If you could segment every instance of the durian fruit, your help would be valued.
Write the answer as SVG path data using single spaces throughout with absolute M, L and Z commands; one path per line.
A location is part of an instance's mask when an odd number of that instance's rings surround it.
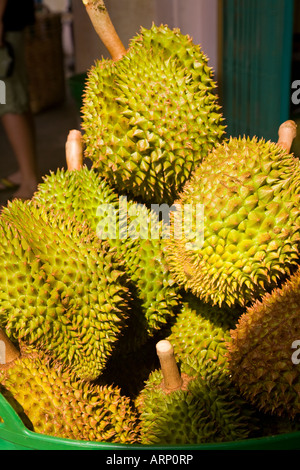
M 105 219 L 101 227 L 107 241 L 113 240 L 115 241 L 118 234 L 118 216 L 117 212 L 119 203 L 119 199 L 118 194 L 113 191 L 110 185 L 99 176 L 97 171 L 90 170 L 85 164 L 78 169 L 72 171 L 62 168 L 55 171 L 51 171 L 43 177 L 43 181 L 39 185 L 32 199 L 31 204 L 43 207 L 46 212 L 58 210 L 88 225 L 95 236 L 100 229 L 97 229 L 99 222 Z M 99 233 L 99 239 L 103 238 Z
M 299 269 L 281 286 L 268 293 L 259 301 L 250 306 L 240 318 L 235 329 L 231 330 L 231 337 L 227 345 L 228 367 L 234 381 L 245 398 L 263 411 L 274 415 L 286 417 L 299 422 L 300 412 L 300 307 L 300 273 Z
M 29 349 L 21 342 L 21 354 L 14 361 L 0 365 L 0 391 L 20 416 L 24 423 L 29 429 L 38 433 L 64 438 L 86 441 L 94 441 L 118 443 L 134 443 L 139 442 L 139 426 L 136 413 L 127 397 L 122 395 L 117 387 L 109 386 L 98 386 L 89 382 L 78 380 L 69 369 L 54 363 L 51 358 L 40 351 Z
M 134 308 L 131 313 L 132 327 L 135 332 L 131 339 L 130 348 L 134 347 L 132 341 L 136 341 L 136 347 L 167 323 L 180 303 L 179 289 L 171 277 L 165 257 L 162 234 L 163 229 L 156 213 L 142 204 L 136 203 L 115 193 L 107 182 L 94 170 L 84 166 L 78 170 L 70 171 L 62 169 L 51 173 L 45 177 L 34 196 L 32 204 L 42 207 L 47 211 L 59 210 L 63 212 L 67 218 L 71 216 L 76 218 L 80 222 L 86 223 L 98 238 L 107 242 L 117 252 L 123 263 L 126 274 L 131 281 L 131 290 Z M 133 324 L 139 325 L 139 331 Z
M 203 378 L 197 370 L 204 370 L 203 366 L 199 364 L 196 358 L 192 358 L 186 370 L 187 363 L 179 363 L 180 370 L 179 379 L 170 363 L 169 349 L 173 355 L 172 345 L 167 341 L 170 346 L 164 349 L 164 360 L 160 357 L 162 369 L 158 369 L 151 373 L 144 387 L 136 401 L 136 405 L 140 415 L 141 433 L 141 442 L 145 444 L 166 445 L 178 445 L 197 444 L 235 441 L 248 438 L 252 433 L 256 432 L 258 423 L 253 410 L 239 394 L 231 381 L 229 376 L 220 369 L 218 374 L 206 374 Z M 168 369 L 171 369 L 171 380 L 168 376 Z M 167 360 L 167 368 L 162 363 Z
M 12 340 L 22 340 L 47 352 L 55 359 L 71 367 L 80 378 L 95 379 L 101 372 L 126 327 L 129 314 L 130 296 L 128 281 L 118 257 L 104 240 L 101 244 L 85 225 L 73 220 L 71 216 L 67 220 L 57 212 L 48 213 L 41 208 L 34 207 L 29 201 L 14 200 L 2 211 L 0 223 L 1 244 L 0 255 L 0 324 Z
M 197 371 L 202 377 L 210 373 L 228 370 L 227 363 L 227 349 L 226 345 L 230 338 L 230 329 L 234 327 L 237 320 L 241 314 L 241 309 L 237 309 L 234 313 L 232 308 L 226 307 L 220 308 L 201 301 L 190 293 L 183 297 L 183 302 L 181 310 L 177 315 L 170 329 L 170 333 L 168 339 L 173 346 L 176 357 L 185 364 L 186 370 L 189 358 L 193 357 L 197 359 L 199 366 L 201 363 L 201 370 Z
M 183 294 L 180 308 L 174 317 L 152 337 L 138 349 L 128 354 L 113 354 L 100 378 L 101 382 L 114 383 L 121 387 L 124 392 L 131 397 L 136 397 L 150 374 L 159 367 L 158 359 L 153 353 L 157 342 L 166 338 L 171 342 L 177 359 L 185 364 L 185 371 L 189 372 L 188 367 L 189 357 L 197 358 L 198 363 L 202 367 L 196 371 L 203 377 L 209 373 L 217 373 L 221 370 L 227 369 L 227 351 L 226 344 L 230 339 L 230 330 L 235 324 L 241 313 L 242 309 L 237 309 L 234 315 L 231 308 L 225 308 L 214 307 L 201 301 L 191 294 Z M 192 369 L 191 375 L 195 374 Z
M 299 188 L 300 166 L 299 160 L 290 154 L 278 144 L 263 139 L 240 137 L 231 139 L 216 146 L 197 169 L 189 182 L 187 182 L 176 204 L 177 210 L 171 213 L 171 237 L 166 241 L 168 263 L 174 279 L 177 283 L 203 300 L 214 305 L 245 306 L 277 285 L 277 283 L 292 272 L 299 261 L 300 221 L 300 199 Z
M 208 65 L 208 60 L 199 45 L 194 44 L 191 38 L 182 34 L 179 29 L 172 30 L 165 25 L 158 26 L 153 25 L 150 29 L 142 28 L 139 34 L 132 39 L 128 50 L 112 51 L 112 60 L 106 59 L 98 60 L 89 72 L 84 93 L 82 113 L 82 126 L 84 133 L 85 156 L 91 160 L 95 168 L 116 188 L 117 192 L 129 195 L 139 201 L 150 203 L 162 203 L 171 204 L 181 188 L 205 155 L 224 136 L 224 124 L 215 90 L 212 70 Z M 101 17 L 98 7 L 105 9 L 103 1 L 95 0 L 84 0 L 96 30 L 105 44 L 110 36 L 103 21 L 97 29 L 97 17 Z
M 177 285 L 172 278 L 170 272 L 165 255 L 164 235 L 165 231 L 164 221 L 159 221 L 158 214 L 150 210 L 144 204 L 138 204 L 129 201 L 127 214 L 120 214 L 120 227 L 124 227 L 125 222 L 127 225 L 127 238 L 118 245 L 117 249 L 124 260 L 126 271 L 137 288 L 136 296 L 138 299 L 145 316 L 147 332 L 151 336 L 158 332 L 168 324 L 181 306 L 181 296 Z

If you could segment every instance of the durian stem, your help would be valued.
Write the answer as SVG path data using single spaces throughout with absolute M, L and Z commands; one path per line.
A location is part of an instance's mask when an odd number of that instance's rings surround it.
M 169 391 L 173 391 L 181 388 L 183 382 L 177 366 L 172 345 L 168 340 L 161 340 L 156 344 L 156 348 L 157 354 L 159 358 L 162 373 L 163 377 L 163 384 L 165 388 Z
M 69 132 L 65 147 L 66 153 L 66 157 L 67 167 L 69 171 L 78 170 L 82 169 L 83 163 L 83 150 L 82 135 L 79 130 L 74 129 Z
M 82 0 L 88 14 L 96 32 L 110 54 L 113 60 L 117 61 L 122 58 L 125 53 L 126 55 L 126 50 L 115 29 L 112 23 L 109 15 L 103 0 Z
M 0 366 L 8 364 L 16 359 L 20 356 L 20 353 L 13 344 L 2 329 L 0 329 Z
M 297 126 L 295 122 L 291 120 L 286 121 L 280 125 L 278 133 L 279 138 L 277 144 L 281 146 L 282 148 L 286 149 L 289 154 L 293 141 L 293 140 L 296 136 L 297 132 Z

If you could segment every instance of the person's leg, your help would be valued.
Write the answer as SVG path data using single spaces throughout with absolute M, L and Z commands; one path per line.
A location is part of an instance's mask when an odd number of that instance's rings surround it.
M 30 199 L 37 188 L 38 181 L 35 144 L 34 127 L 32 121 L 32 115 L 28 112 L 19 114 L 15 113 L 8 113 L 2 116 L 1 120 L 7 135 L 9 141 L 15 154 L 19 167 L 19 171 L 14 174 L 9 176 L 9 179 L 15 183 L 20 184 L 20 186 L 14 195 L 16 197 L 26 199 Z
M 18 171 L 11 175 L 5 175 L 5 179 L 20 186 L 13 196 L 25 199 L 30 199 L 37 187 L 38 180 L 34 122 L 32 114 L 30 110 L 30 102 L 24 44 L 25 45 L 24 32 L 7 32 L 5 36 L 5 40 L 10 43 L 14 51 L 14 67 L 12 75 L 5 79 L 6 89 L 6 103 L 0 107 L 0 120 L 3 126 L 18 163 Z M 1 181 L 0 188 L 5 190 L 5 185 L 1 188 Z

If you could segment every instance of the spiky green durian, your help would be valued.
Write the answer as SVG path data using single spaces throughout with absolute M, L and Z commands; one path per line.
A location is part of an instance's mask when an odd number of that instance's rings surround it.
M 291 272 L 299 261 L 300 221 L 300 199 L 299 188 L 300 164 L 298 160 L 277 144 L 261 139 L 235 138 L 216 146 L 199 167 L 192 178 L 186 185 L 177 203 L 177 212 L 171 212 L 171 236 L 168 242 L 167 257 L 174 279 L 187 290 L 192 292 L 202 300 L 220 305 L 245 305 L 264 294 L 266 290 L 275 287 L 279 281 Z M 188 216 L 191 209 L 198 214 L 191 217 L 193 223 L 188 223 Z
M 252 433 L 256 432 L 258 423 L 254 412 L 244 399 L 239 396 L 228 375 L 221 371 L 216 375 L 207 374 L 204 379 L 197 372 L 194 377 L 185 373 L 185 364 L 181 364 L 181 372 L 184 386 L 180 389 L 167 393 L 163 386 L 163 378 L 160 370 L 152 371 L 135 404 L 140 414 L 141 432 L 141 440 L 142 444 L 179 445 L 209 443 L 232 441 L 249 438 Z M 204 368 L 200 365 L 194 365 L 194 371 Z M 189 374 L 192 366 L 188 365 Z
M 224 133 L 223 121 L 215 92 L 212 70 L 208 65 L 208 61 L 199 45 L 194 44 L 189 36 L 185 36 L 177 29 L 172 30 L 162 25 L 158 27 L 153 25 L 151 29 L 141 28 L 140 34 L 132 39 L 127 53 L 119 60 L 115 61 L 104 59 L 96 62 L 89 72 L 84 97 L 82 112 L 82 125 L 84 132 L 85 154 L 99 171 L 120 193 L 132 195 L 140 201 L 171 204 L 179 191 L 203 157 L 222 137 Z
M 133 409 L 128 398 L 122 395 L 117 387 L 109 386 L 99 386 L 75 378 L 69 370 L 53 362 L 48 356 L 36 351 L 27 351 L 26 346 L 20 357 L 11 363 L 4 365 L 0 365 L 0 388 L 1 392 L 20 415 L 25 425 L 35 432 L 58 437 L 86 441 L 98 441 L 118 443 L 134 443 L 139 442 L 139 427 L 136 413 Z
M 261 301 L 257 301 L 241 316 L 235 329 L 231 330 L 231 338 L 227 345 L 229 369 L 233 379 L 245 398 L 262 410 L 266 412 L 299 420 L 300 412 L 300 271 L 298 270 L 282 287 L 274 289 L 271 293 L 267 293 Z
M 100 177 L 97 171 L 91 170 L 85 165 L 79 170 L 69 171 L 63 168 L 52 171 L 43 177 L 43 182 L 39 184 L 38 188 L 33 197 L 31 203 L 42 207 L 46 212 L 59 210 L 62 211 L 70 217 L 88 225 L 95 235 L 99 231 L 97 228 L 102 219 L 106 221 L 101 226 L 102 231 L 105 232 L 107 241 L 115 240 L 118 234 L 118 217 L 119 196 L 104 179 Z
M 151 372 L 159 367 L 158 358 L 153 355 L 156 343 L 160 340 L 167 338 L 173 346 L 174 351 L 179 361 L 184 363 L 187 371 L 190 358 L 197 360 L 197 364 L 202 366 L 196 372 L 203 377 L 208 374 L 216 373 L 227 368 L 226 342 L 230 340 L 229 329 L 233 328 L 242 310 L 237 308 L 234 316 L 232 309 L 228 307 L 221 308 L 212 306 L 201 301 L 191 294 L 183 294 L 181 307 L 174 317 L 152 337 L 136 351 L 128 354 L 114 354 L 108 362 L 106 368 L 101 375 L 101 381 L 118 384 L 126 394 L 134 397 L 138 394 L 141 387 Z M 191 375 L 196 373 L 192 370 Z
M 157 332 L 169 322 L 178 310 L 181 304 L 181 299 L 178 286 L 171 277 L 170 272 L 165 255 L 164 235 L 165 231 L 164 222 L 160 222 L 157 214 L 147 208 L 145 205 L 129 202 L 127 214 L 120 217 L 120 222 L 122 227 L 122 220 L 126 219 L 127 225 L 127 238 L 119 244 L 117 248 L 125 263 L 125 268 L 130 278 L 137 288 L 137 295 L 143 312 L 145 316 L 147 332 L 151 335 Z
M 99 243 L 85 226 L 70 218 L 66 220 L 58 212 L 46 213 L 42 208 L 36 208 L 28 202 L 15 200 L 1 213 L 0 228 L 1 238 L 0 261 L 0 323 L 10 339 L 21 339 L 45 350 L 56 359 L 70 366 L 80 378 L 93 379 L 99 375 L 125 327 L 129 312 L 130 295 L 126 277 L 119 259 L 105 242 Z
M 168 339 L 173 346 L 175 353 L 180 361 L 187 363 L 189 358 L 194 358 L 201 367 L 197 372 L 203 376 L 213 373 L 213 371 L 227 370 L 226 344 L 230 338 L 230 328 L 233 328 L 240 314 L 239 308 L 234 315 L 231 308 L 227 307 L 220 308 L 216 306 L 214 307 L 201 301 L 190 293 L 183 298 L 183 305 L 181 310 L 176 317 L 172 326 Z
M 139 325 L 139 332 L 134 335 L 134 339 L 138 345 L 145 340 L 148 334 L 153 334 L 173 316 L 173 310 L 179 305 L 179 296 L 178 289 L 171 277 L 165 258 L 162 235 L 163 230 L 156 214 L 145 206 L 129 200 L 125 197 L 119 197 L 99 175 L 97 171 L 91 170 L 84 166 L 81 170 L 73 171 L 58 170 L 44 178 L 44 182 L 40 184 L 32 203 L 42 207 L 46 210 L 63 210 L 67 217 L 73 216 L 81 222 L 86 222 L 94 234 L 108 242 L 117 252 L 124 263 L 124 268 L 131 282 L 134 305 L 132 322 Z M 133 331 L 137 328 L 132 323 Z

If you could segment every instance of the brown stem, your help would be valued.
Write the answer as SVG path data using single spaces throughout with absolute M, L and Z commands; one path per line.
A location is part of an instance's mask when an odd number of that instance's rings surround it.
M 82 169 L 83 163 L 83 150 L 82 135 L 79 130 L 73 129 L 69 133 L 65 147 L 66 155 L 67 167 L 69 171 L 78 170 Z
M 293 142 L 293 140 L 296 136 L 297 132 L 297 126 L 295 122 L 291 120 L 288 120 L 284 122 L 284 123 L 280 125 L 278 133 L 279 138 L 277 143 L 289 153 Z
M 0 366 L 8 364 L 16 359 L 20 356 L 20 353 L 9 339 L 6 334 L 1 328 L 0 331 Z
M 173 348 L 171 344 L 168 340 L 162 340 L 157 343 L 156 348 L 157 354 L 159 358 L 162 372 L 164 381 L 164 386 L 167 390 L 171 391 L 176 390 L 181 388 L 183 382 L 178 369 L 174 355 Z
M 84 5 L 93 25 L 96 32 L 109 52 L 113 60 L 117 60 L 121 59 L 126 52 L 126 50 L 115 29 L 112 23 L 109 15 L 103 0 L 82 0 Z

